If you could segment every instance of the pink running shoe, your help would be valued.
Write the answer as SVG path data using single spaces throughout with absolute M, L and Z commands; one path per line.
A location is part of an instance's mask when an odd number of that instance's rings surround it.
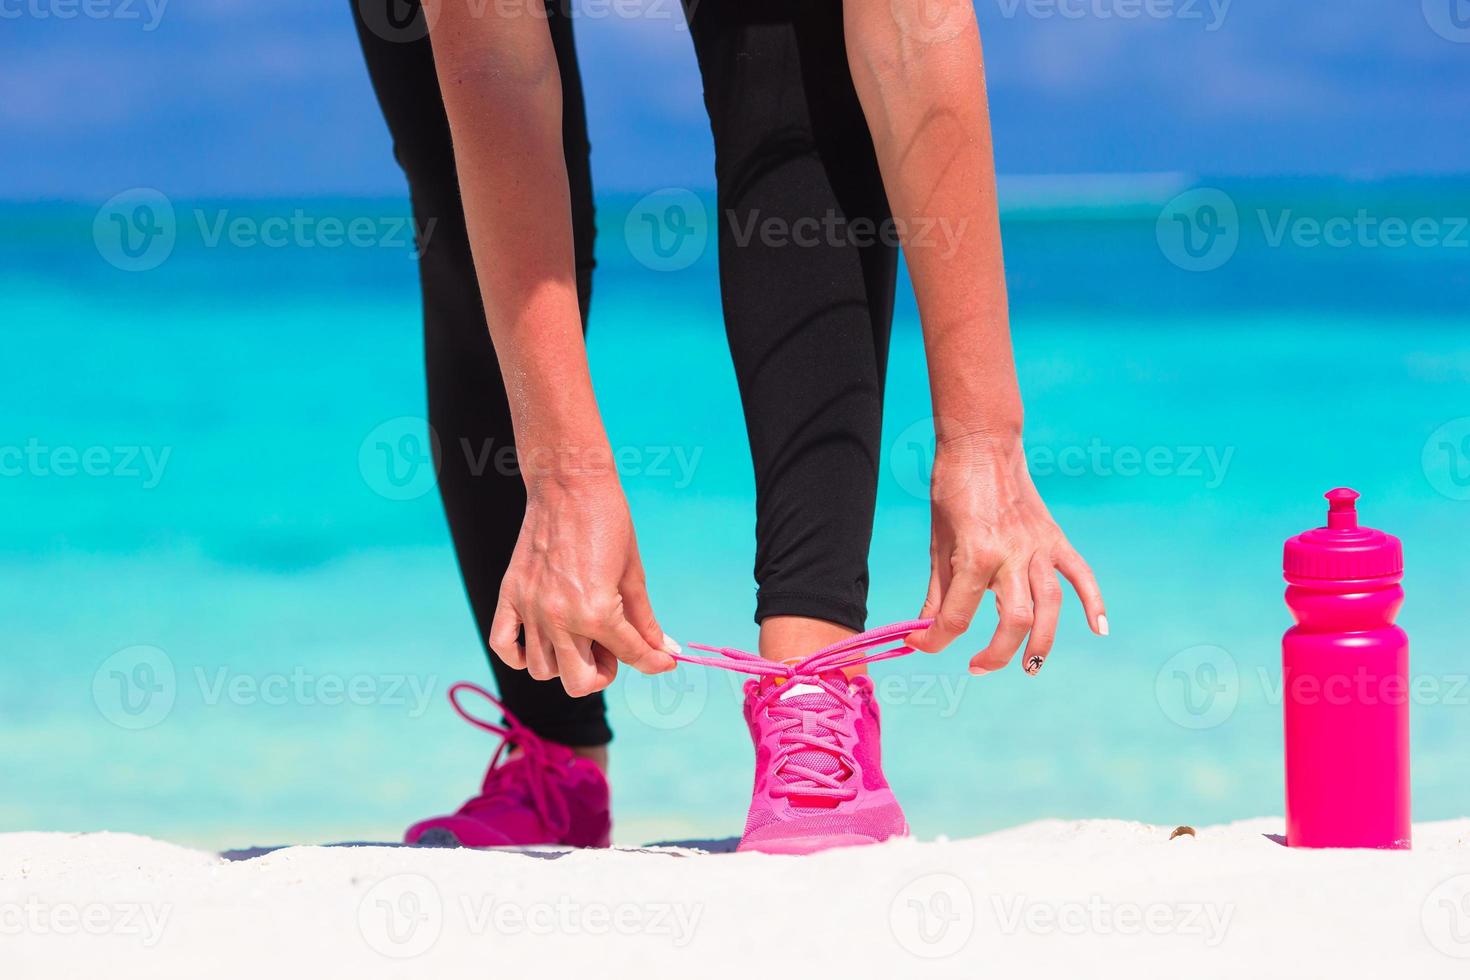
M 881 769 L 879 709 L 870 678 L 862 675 L 849 681 L 842 669 L 905 655 L 914 650 L 902 644 L 872 653 L 867 652 L 930 625 L 927 619 L 876 628 L 830 646 L 794 663 L 776 663 L 744 651 L 693 644 L 695 648 L 721 654 L 725 659 L 676 655 L 678 660 L 758 675 L 745 684 L 744 715 L 756 750 L 754 794 L 738 850 L 782 854 L 806 854 L 830 848 L 870 844 L 909 834 L 905 818 Z
M 610 845 L 610 792 L 605 776 L 595 763 L 575 755 L 569 748 L 543 740 L 518 722 L 499 700 L 478 685 L 462 681 L 449 688 L 449 699 L 456 712 L 469 723 L 503 738 L 488 767 L 480 794 L 466 802 L 456 813 L 418 822 L 405 831 L 405 843 L 427 846 L 501 847 L 505 846 L 560 845 L 578 847 L 606 847 Z M 460 691 L 473 691 L 500 709 L 506 719 L 503 727 L 472 716 L 458 701 Z M 511 743 L 521 750 L 517 758 L 501 761 Z

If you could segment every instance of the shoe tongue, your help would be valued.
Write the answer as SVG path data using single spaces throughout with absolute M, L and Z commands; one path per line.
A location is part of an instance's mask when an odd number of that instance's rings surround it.
M 793 707 L 803 711 L 814 712 L 844 707 L 843 703 L 828 690 L 817 684 L 797 682 L 787 682 L 777 700 L 783 707 Z M 789 755 L 788 761 L 828 776 L 839 776 L 846 771 L 836 753 L 819 749 L 802 749 Z M 807 716 L 802 719 L 801 733 L 827 738 L 832 733 L 814 717 Z M 831 807 L 832 801 L 820 797 L 803 798 L 793 795 L 792 804 L 822 807 Z M 845 678 L 838 673 L 830 679 L 845 683 Z

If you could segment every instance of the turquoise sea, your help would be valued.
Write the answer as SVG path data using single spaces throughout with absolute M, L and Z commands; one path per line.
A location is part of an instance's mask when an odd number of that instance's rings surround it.
M 0 206 L 0 271 L 6 356 L 0 362 L 0 605 L 6 672 L 0 695 L 0 829 L 125 830 L 210 846 L 394 838 L 410 820 L 454 806 L 475 787 L 492 742 L 456 719 L 442 701 L 450 682 L 488 676 L 422 454 L 424 401 L 415 263 L 400 228 L 403 200 L 168 201 L 172 248 L 161 261 L 117 251 L 114 220 L 95 203 Z M 1365 521 L 1401 535 L 1409 564 L 1402 622 L 1413 639 L 1415 810 L 1421 820 L 1470 814 L 1470 228 L 1470 182 L 1206 181 L 1165 177 L 1008 182 L 1002 192 L 1014 329 L 1035 478 L 1059 521 L 1096 569 L 1108 600 L 1112 637 L 1089 636 L 1073 602 L 1046 671 L 970 678 L 964 665 L 994 624 L 990 608 L 957 649 L 879 665 L 888 773 L 921 837 L 969 835 L 1051 815 L 1202 824 L 1282 811 L 1278 639 L 1288 623 L 1279 571 L 1281 540 L 1322 520 L 1324 490 L 1354 485 Z M 636 197 L 603 199 L 590 355 L 662 622 L 678 638 L 752 647 L 752 476 L 721 325 L 712 242 L 686 269 L 649 268 Z M 617 837 L 625 842 L 738 834 L 748 797 L 750 753 L 729 677 L 685 667 L 670 680 L 623 676 L 611 692 Z M 870 608 L 876 623 L 914 615 L 926 586 L 928 403 L 917 316 L 905 298 L 895 328 Z M 339 242 L 326 219 L 357 221 L 367 238 Z M 132 200 L 121 224 L 146 231 Z

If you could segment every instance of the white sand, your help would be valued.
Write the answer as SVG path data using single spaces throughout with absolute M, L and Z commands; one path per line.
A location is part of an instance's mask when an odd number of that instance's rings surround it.
M 887 845 L 799 858 L 704 853 L 688 848 L 535 853 L 451 851 L 383 846 L 289 847 L 233 860 L 129 834 L 0 834 L 0 978 L 265 978 L 475 977 L 484 980 L 570 976 L 702 979 L 710 976 L 953 977 L 1304 978 L 1470 976 L 1470 820 L 1419 825 L 1411 853 L 1295 851 L 1265 837 L 1280 830 L 1279 818 L 1200 829 L 1197 837 L 1168 840 L 1170 828 L 1109 821 L 1041 822 L 971 840 Z

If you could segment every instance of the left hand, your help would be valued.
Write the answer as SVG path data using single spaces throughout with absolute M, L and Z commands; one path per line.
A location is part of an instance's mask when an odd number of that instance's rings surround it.
M 938 444 L 931 481 L 931 578 L 921 618 L 934 617 L 934 624 L 907 637 L 911 647 L 934 653 L 945 647 L 968 629 L 985 592 L 994 592 L 1000 621 L 988 645 L 970 660 L 970 672 L 979 674 L 1005 667 L 1030 635 L 1022 665 L 1029 675 L 1038 672 L 1054 644 L 1063 596 L 1057 573 L 1066 577 L 1081 598 L 1091 629 L 1100 636 L 1108 633 L 1104 602 L 1093 573 L 1052 518 L 1030 478 L 1019 438 L 999 443 L 985 437 L 970 437 Z

